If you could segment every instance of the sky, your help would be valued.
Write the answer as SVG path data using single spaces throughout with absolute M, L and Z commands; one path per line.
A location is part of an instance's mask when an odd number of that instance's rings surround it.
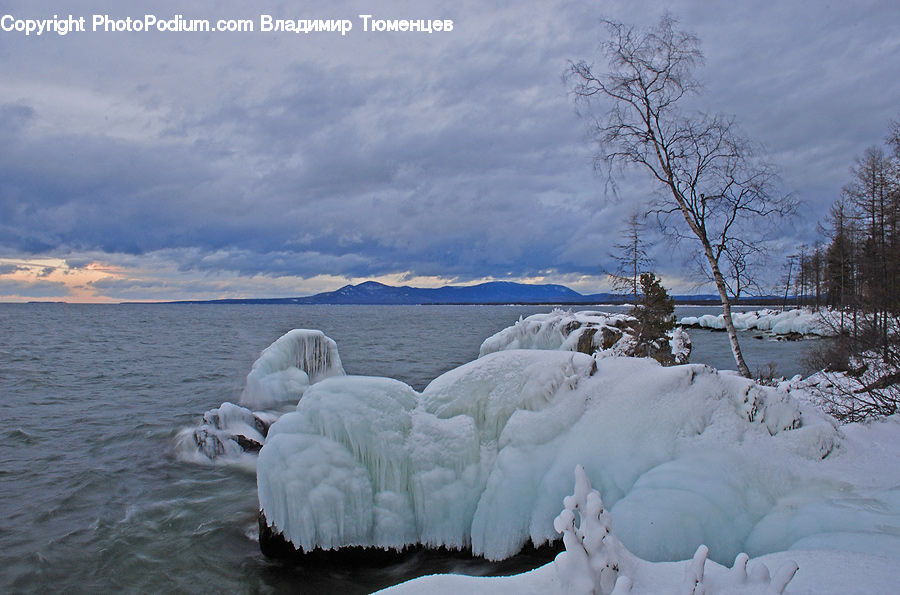
M 3 0 L 0 13 L 18 19 L 84 16 L 88 30 L 65 35 L 0 32 L 0 301 L 52 300 L 102 302 L 301 296 L 368 280 L 429 287 L 497 280 L 564 284 L 584 293 L 607 291 L 612 247 L 620 240 L 624 218 L 659 191 L 640 172 L 618 172 L 613 183 L 592 167 L 594 147 L 562 75 L 570 61 L 598 61 L 605 17 L 640 26 L 653 25 L 667 10 L 700 39 L 706 62 L 697 72 L 705 87 L 694 101 L 700 109 L 731 114 L 780 170 L 782 188 L 801 201 L 798 217 L 778 223 L 767 272 L 777 271 L 784 255 L 820 238 L 816 228 L 849 179 L 854 160 L 869 146 L 882 144 L 891 121 L 900 117 L 900 6 L 895 0 L 854 2 L 569 1 L 355 2 L 59 2 Z M 164 19 L 251 19 L 255 32 L 92 32 L 92 15 L 142 18 L 146 13 Z M 649 234 L 655 269 L 675 293 L 708 292 L 689 258 L 693 246 Z M 261 14 L 278 19 L 348 19 L 354 26 L 349 32 L 259 32 Z M 429 33 L 363 31 L 363 13 L 378 19 L 452 19 L 453 30 Z

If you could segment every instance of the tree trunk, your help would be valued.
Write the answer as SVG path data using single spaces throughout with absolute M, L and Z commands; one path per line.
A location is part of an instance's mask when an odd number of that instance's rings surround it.
M 705 254 L 712 270 L 715 283 L 722 303 L 724 322 L 729 338 L 732 351 L 739 373 L 746 378 L 752 378 L 751 373 L 744 360 L 735 329 L 732 318 L 730 300 L 728 296 L 727 289 L 723 276 L 719 268 L 711 247 L 706 239 L 701 239 L 703 245 Z
M 746 378 L 752 378 L 751 373 L 744 360 L 731 315 L 731 307 L 726 284 L 711 245 L 704 229 L 692 218 L 691 213 L 675 184 L 670 170 L 666 169 L 668 177 L 668 185 L 689 227 L 701 243 L 706 257 L 711 269 L 716 287 L 722 303 L 724 321 L 729 338 L 732 351 L 739 373 Z M 667 167 L 657 147 L 657 152 L 664 169 Z

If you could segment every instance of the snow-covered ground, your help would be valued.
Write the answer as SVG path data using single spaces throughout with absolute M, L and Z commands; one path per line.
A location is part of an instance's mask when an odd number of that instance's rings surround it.
M 831 311 L 824 310 L 816 312 L 804 309 L 793 309 L 782 312 L 769 309 L 753 311 L 732 313 L 732 320 L 736 330 L 759 330 L 776 336 L 792 334 L 824 336 L 831 336 L 836 335 L 839 322 Z M 683 317 L 677 324 L 689 327 L 694 326 L 719 330 L 725 330 L 724 315 L 706 315 L 698 317 Z
M 781 389 L 794 392 L 800 398 L 808 400 L 821 409 L 844 421 L 856 421 L 870 417 L 887 415 L 897 411 L 897 405 L 900 401 L 900 385 L 895 381 L 900 374 L 895 363 L 885 360 L 882 353 L 868 351 L 850 358 L 848 371 L 837 371 L 821 370 L 806 378 L 798 376 L 781 383 Z

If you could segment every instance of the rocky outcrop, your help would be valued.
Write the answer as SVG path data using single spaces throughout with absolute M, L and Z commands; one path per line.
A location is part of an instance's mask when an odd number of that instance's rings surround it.
M 576 351 L 590 355 L 597 353 L 634 357 L 650 357 L 665 365 L 683 364 L 689 361 L 691 346 L 690 337 L 682 329 L 674 329 L 668 337 L 650 341 L 643 340 L 641 323 L 638 319 L 627 314 L 614 314 L 595 311 L 574 312 L 557 309 L 549 313 L 538 314 L 519 320 L 516 324 L 497 333 L 483 342 L 480 355 L 508 349 L 552 349 Z

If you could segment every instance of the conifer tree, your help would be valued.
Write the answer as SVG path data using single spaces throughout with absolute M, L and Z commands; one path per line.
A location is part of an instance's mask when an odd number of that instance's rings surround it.
M 666 333 L 674 328 L 675 317 L 674 312 L 674 298 L 670 297 L 658 278 L 652 273 L 644 273 L 639 276 L 642 294 L 632 313 L 641 324 L 641 328 L 639 340 L 640 344 L 649 344 L 657 340 L 666 338 Z

